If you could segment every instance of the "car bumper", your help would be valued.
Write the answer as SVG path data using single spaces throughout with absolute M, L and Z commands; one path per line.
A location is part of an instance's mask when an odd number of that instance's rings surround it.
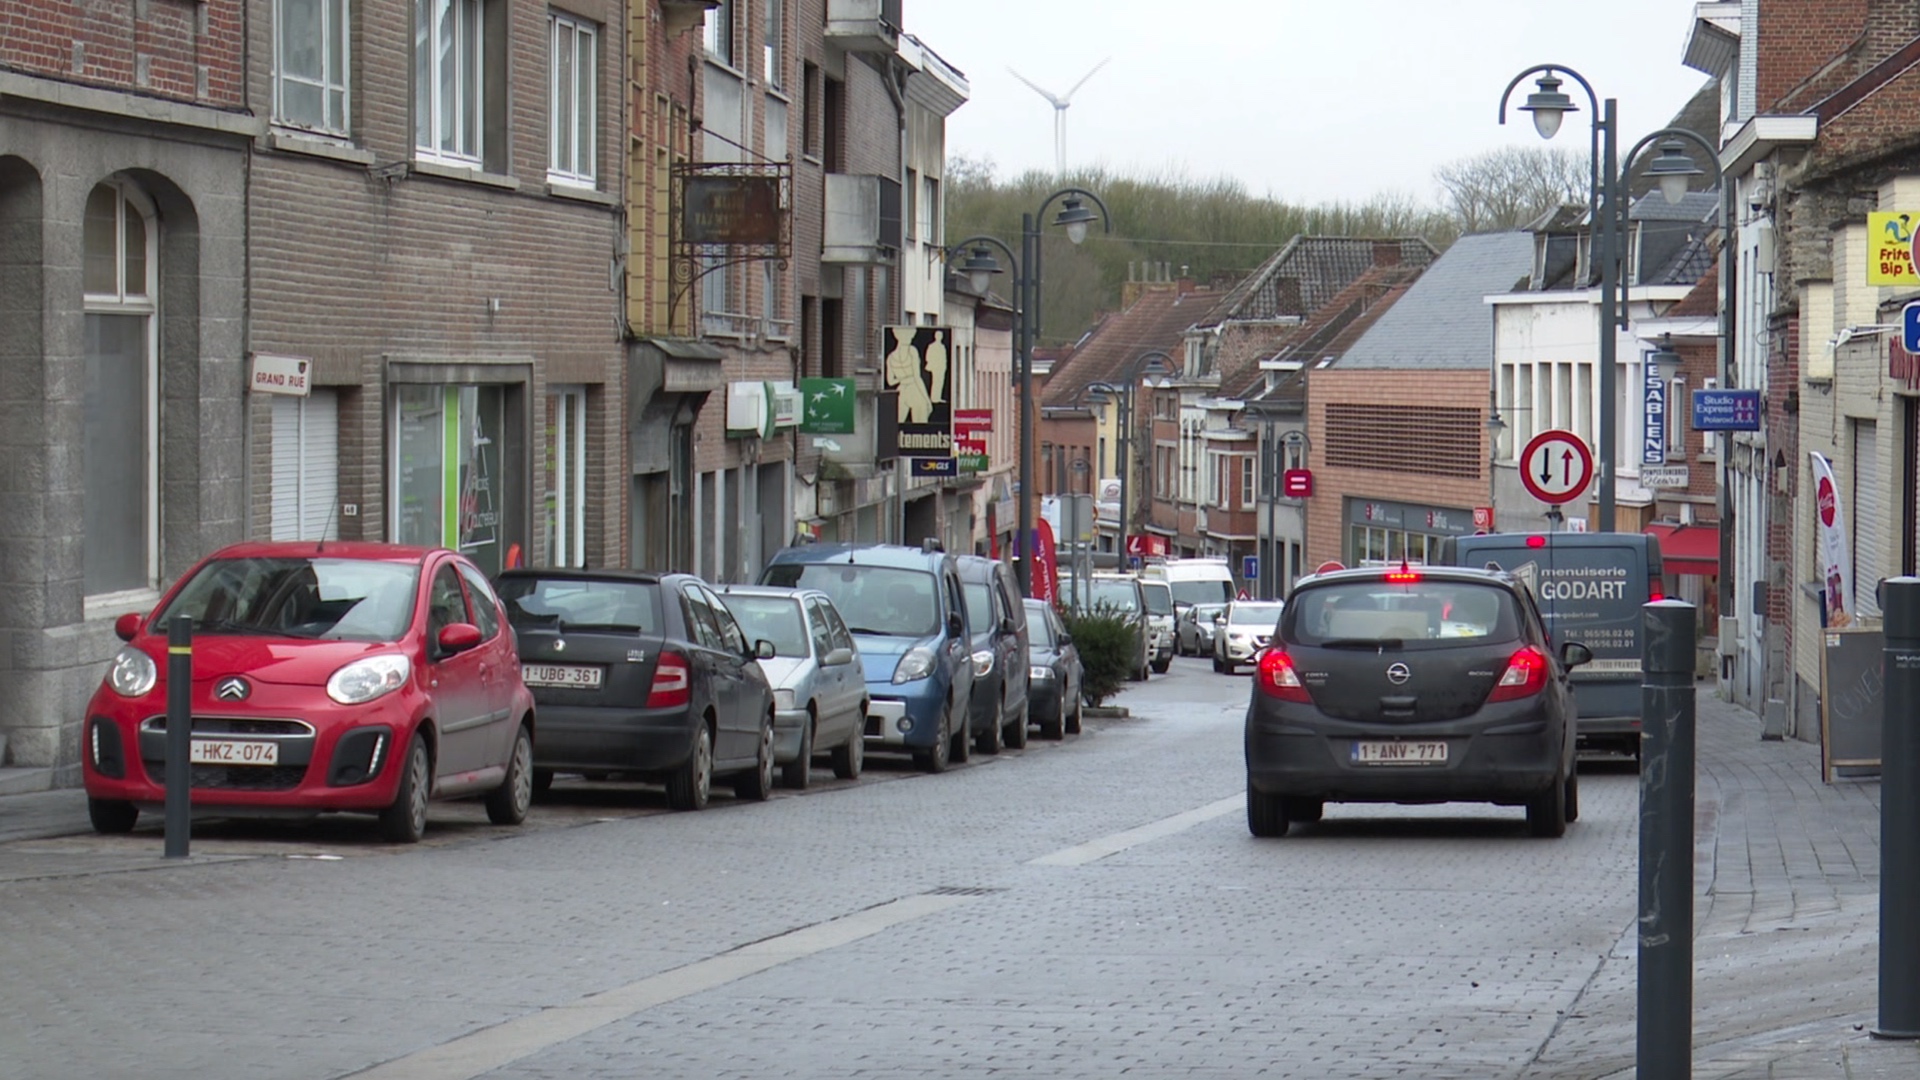
M 1465 720 L 1414 724 L 1382 724 L 1328 719 L 1310 707 L 1261 701 L 1250 708 L 1244 736 L 1249 786 L 1264 793 L 1339 801 L 1422 802 L 1454 800 L 1520 802 L 1564 777 L 1571 749 L 1564 726 L 1554 724 L 1532 703 L 1492 706 Z M 1354 747 L 1359 741 L 1445 741 L 1448 751 L 1445 763 L 1388 765 L 1358 763 Z
M 1227 660 L 1238 662 L 1249 662 L 1258 651 L 1265 647 L 1264 643 L 1251 640 L 1238 641 L 1228 638 L 1222 644 L 1222 651 Z
M 936 743 L 946 705 L 946 691 L 931 679 L 920 680 L 919 687 L 903 694 L 903 688 L 913 688 L 914 684 L 897 685 L 868 683 L 870 700 L 864 731 L 865 744 L 870 748 L 929 749 Z
M 776 710 L 774 728 L 774 750 L 775 762 L 782 765 L 791 763 L 797 759 L 800 753 L 806 728 L 809 722 L 807 710 L 802 709 Z
M 539 736 L 535 743 L 534 766 L 557 771 L 583 770 L 652 773 L 668 772 L 686 763 L 692 751 L 694 721 L 687 707 L 667 709 L 624 709 L 576 706 L 540 705 Z
M 1060 682 L 1056 678 L 1046 680 L 1031 680 L 1029 688 L 1029 713 L 1032 718 L 1052 720 L 1061 717 L 1061 701 Z

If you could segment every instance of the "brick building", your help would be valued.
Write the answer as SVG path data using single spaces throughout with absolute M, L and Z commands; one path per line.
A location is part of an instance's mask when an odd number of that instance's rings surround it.
M 6 435 L 0 513 L 7 529 L 0 570 L 0 762 L 47 768 L 55 782 L 77 783 L 82 706 L 117 647 L 113 617 L 152 606 L 160 589 L 213 545 L 240 539 L 246 529 L 243 335 L 246 325 L 246 174 L 250 141 L 265 129 L 248 111 L 242 0 L 160 0 L 82 3 L 71 0 L 27 0 L 0 6 L 0 282 L 0 402 Z

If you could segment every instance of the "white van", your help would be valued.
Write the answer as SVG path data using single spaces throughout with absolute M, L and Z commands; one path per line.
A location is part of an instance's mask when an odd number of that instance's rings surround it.
M 1170 587 L 1175 605 L 1227 604 L 1236 598 L 1236 586 L 1227 558 L 1223 556 L 1200 556 L 1196 557 L 1174 557 L 1148 562 L 1140 572 L 1144 579 L 1166 581 Z

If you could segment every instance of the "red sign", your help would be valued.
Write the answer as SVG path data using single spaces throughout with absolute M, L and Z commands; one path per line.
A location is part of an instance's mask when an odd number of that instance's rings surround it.
M 989 432 L 993 430 L 993 415 L 990 409 L 955 409 L 952 415 L 952 427 L 957 436 L 959 433 Z
M 1492 530 L 1494 526 L 1495 516 L 1493 507 L 1474 507 L 1473 512 L 1473 526 L 1478 529 Z
M 1822 524 L 1830 528 L 1834 525 L 1837 507 L 1836 493 L 1832 480 L 1823 475 L 1818 481 L 1817 494 L 1818 513 Z
M 1588 487 L 1593 475 L 1593 457 L 1584 440 L 1572 432 L 1561 430 L 1547 430 L 1537 434 L 1527 443 L 1517 462 L 1520 479 L 1530 494 L 1543 503 L 1557 506 L 1576 498 Z
M 1313 495 L 1313 476 L 1311 470 L 1302 467 L 1284 470 L 1282 477 L 1282 489 L 1284 496 L 1292 498 L 1307 498 Z
M 957 433 L 954 440 L 954 455 L 977 454 L 988 454 L 988 447 L 986 439 L 981 437 L 963 436 Z
M 1345 569 L 1344 565 L 1340 561 L 1329 560 L 1319 565 L 1314 572 L 1318 574 L 1328 573 Z
M 1129 555 L 1145 557 L 1163 557 L 1167 554 L 1168 542 L 1166 537 L 1153 534 L 1131 534 L 1127 536 L 1126 549 Z

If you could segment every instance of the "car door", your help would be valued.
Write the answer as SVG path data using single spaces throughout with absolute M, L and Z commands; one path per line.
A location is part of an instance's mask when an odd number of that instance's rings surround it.
M 738 746 L 741 737 L 740 706 L 741 658 L 737 652 L 730 651 L 708 594 L 696 584 L 688 582 L 681 589 L 688 616 L 692 674 L 716 716 L 713 753 L 716 762 L 736 760 L 750 752 Z
M 854 657 L 848 663 L 834 666 L 837 673 L 839 698 L 837 704 L 853 727 L 864 728 L 866 683 L 857 645 L 836 606 L 829 601 L 817 600 L 820 611 L 828 626 L 831 646 L 837 650 L 844 649 Z
M 943 635 L 940 647 L 942 660 L 948 673 L 957 711 L 953 719 L 956 731 L 964 730 L 968 715 L 967 705 L 971 697 L 973 681 L 972 674 L 970 632 L 966 624 L 964 589 L 957 573 L 949 563 L 940 572 L 945 594 L 945 605 L 940 614 L 942 624 L 939 631 Z M 962 625 L 960 634 L 948 634 L 947 621 L 954 614 L 959 615 Z
M 430 573 L 426 652 L 429 659 L 428 687 L 434 701 L 434 714 L 439 733 L 436 773 L 443 778 L 473 771 L 487 762 L 492 708 L 486 684 L 491 675 L 488 652 L 481 646 L 448 655 L 439 646 L 439 636 L 447 626 L 472 623 L 459 575 L 452 559 L 442 559 Z
M 454 563 L 466 587 L 469 614 L 483 637 L 475 652 L 486 652 L 482 674 L 482 688 L 488 708 L 492 753 L 483 764 L 505 766 L 509 760 L 518 726 L 515 710 L 519 705 L 519 660 L 512 634 L 506 626 L 501 603 L 482 573 L 463 559 Z
M 831 744 L 836 733 L 843 732 L 843 665 L 830 665 L 825 661 L 833 649 L 831 627 L 818 600 L 813 597 L 804 597 L 800 603 L 810 651 L 813 659 L 813 671 L 810 680 L 811 698 L 817 717 L 816 745 Z
M 754 647 L 722 600 L 706 586 L 700 586 L 713 613 L 722 637 L 723 647 L 730 659 L 728 690 L 731 699 L 730 707 L 742 754 L 747 759 L 756 758 L 761 729 L 771 705 L 771 692 L 754 656 Z
M 995 636 L 998 667 L 1004 672 L 1005 697 L 1011 711 L 1018 716 L 1024 709 L 1029 690 L 1028 634 L 1025 628 L 1025 611 L 1018 598 L 1017 586 L 1011 580 L 1011 572 L 1001 563 L 994 569 L 993 580 L 997 622 Z

